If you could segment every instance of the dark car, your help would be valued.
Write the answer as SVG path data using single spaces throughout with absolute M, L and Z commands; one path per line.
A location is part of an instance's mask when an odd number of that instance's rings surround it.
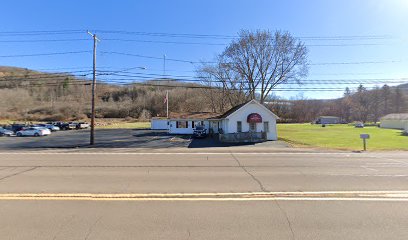
M 28 126 L 25 124 L 12 124 L 9 130 L 13 131 L 15 133 L 22 130 Z
M 197 126 L 196 126 L 193 132 L 193 138 L 203 138 L 207 137 L 208 133 L 207 135 L 207 130 L 204 126 L 200 125 L 199 125 Z
M 51 122 L 53 123 L 49 123 L 47 124 L 51 124 L 60 128 L 60 130 L 66 130 L 70 129 L 69 126 L 69 124 L 65 122 Z

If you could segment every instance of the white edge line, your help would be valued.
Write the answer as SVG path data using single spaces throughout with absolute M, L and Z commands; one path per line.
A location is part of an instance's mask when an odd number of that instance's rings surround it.
M 20 200 L 25 201 L 29 200 L 34 201 L 55 200 L 62 201 L 115 201 L 369 201 L 392 202 L 408 202 L 408 198 L 288 198 L 284 197 L 266 198 L 62 198 L 58 197 L 36 198 L 26 198 L 9 197 L 5 198 L 0 198 L 0 201 L 9 200 Z
M 0 152 L 1 155 L 50 155 L 59 154 L 64 155 L 62 154 L 69 155 L 230 155 L 230 152 L 218 152 L 220 153 L 214 152 L 156 152 L 158 153 L 152 152 Z M 314 153 L 308 152 L 302 153 L 286 152 L 288 153 L 282 152 L 233 152 L 234 155 L 352 155 L 349 153 Z M 355 156 L 361 156 L 356 154 Z M 364 156 L 369 156 L 368 154 Z

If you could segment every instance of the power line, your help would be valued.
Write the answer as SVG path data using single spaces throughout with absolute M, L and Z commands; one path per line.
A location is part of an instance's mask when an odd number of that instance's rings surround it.
M 75 54 L 88 53 L 93 52 L 91 51 L 73 51 L 69 52 L 60 52 L 44 53 L 28 54 L 10 55 L 0 55 L 0 58 L 5 58 L 22 57 L 29 57 L 44 56 L 61 55 Z
M 158 77 L 167 78 L 162 81 L 171 81 L 171 80 L 175 81 L 198 82 L 223 82 L 220 80 L 216 80 L 198 76 L 174 75 L 163 75 L 151 73 L 129 72 L 123 72 L 119 74 L 114 72 L 106 71 L 101 71 L 100 75 L 116 76 L 123 77 L 146 78 Z M 408 77 L 406 78 L 362 78 L 340 79 L 303 79 L 299 80 L 306 84 L 311 83 L 337 84 L 356 83 L 354 84 L 363 83 L 372 83 L 372 84 L 385 82 L 390 83 L 391 81 L 397 83 L 403 83 L 408 81 Z
M 370 61 L 352 62 L 339 62 L 315 63 L 310 63 L 307 65 L 314 65 L 312 66 L 323 65 L 353 65 L 370 64 L 375 64 L 392 63 L 399 63 L 404 62 L 406 61 L 398 60 L 392 60 L 388 61 Z
M 51 42 L 67 42 L 84 41 L 91 41 L 88 39 L 34 39 L 32 40 L 0 40 L 0 43 L 34 43 Z
M 198 85 L 176 85 L 162 84 L 142 83 L 135 82 L 131 83 L 127 83 L 122 85 L 137 85 L 142 86 L 159 87 L 180 88 L 203 89 L 210 89 L 214 90 L 222 88 L 213 87 Z M 344 88 L 275 88 L 277 89 L 273 89 L 273 91 L 344 91 Z M 251 90 L 248 88 L 243 88 L 240 90 Z M 104 79 L 108 82 L 110 80 Z M 258 90 L 261 88 L 257 88 Z M 376 88 L 371 88 L 374 89 Z M 401 88 L 404 89 L 406 88 Z
M 306 64 L 312 66 L 327 65 L 352 65 L 373 64 L 392 63 L 396 63 L 405 62 L 405 60 L 390 60 L 388 61 L 370 61 L 350 62 L 331 62 L 311 63 Z M 101 51 L 101 53 L 106 54 L 110 54 L 126 56 L 144 58 L 160 60 L 164 59 L 161 57 L 148 56 L 144 55 L 129 53 L 120 52 L 112 51 Z M 166 60 L 171 61 L 188 63 L 192 64 L 203 63 L 215 63 L 217 62 L 211 61 L 196 61 L 180 59 L 168 58 L 166 58 Z
M 7 36 L 36 36 L 55 35 L 59 35 L 78 34 L 82 34 L 87 31 L 83 30 L 55 30 L 53 31 L 6 31 L 0 32 L 0 37 Z
M 163 58 L 161 57 L 156 57 L 143 55 L 127 53 L 111 51 L 110 52 L 106 51 L 102 51 L 99 53 L 106 54 L 110 54 L 119 55 L 135 57 L 144 58 L 152 59 L 163 60 Z M 187 63 L 192 63 L 190 64 L 199 63 L 197 62 L 187 60 L 177 59 L 170 58 L 166 58 L 166 61 L 182 62 Z
M 234 39 L 240 36 L 236 34 L 231 35 L 219 34 L 206 34 L 184 33 L 158 32 L 129 31 L 125 30 L 119 30 L 97 29 L 90 30 L 99 33 L 113 34 L 132 35 L 142 36 L 165 37 L 172 37 L 195 38 L 205 38 L 228 39 Z M 295 36 L 300 39 L 316 40 L 314 39 L 333 40 L 347 40 L 380 39 L 390 39 L 394 36 L 382 34 L 383 35 L 374 34 L 372 35 L 343 35 L 321 36 Z M 0 32 L 0 36 L 29 35 L 44 35 L 67 34 L 82 34 L 88 30 L 86 29 L 70 29 L 66 30 L 41 30 L 19 31 L 4 31 Z
M 149 43 L 168 44 L 189 45 L 198 45 L 219 46 L 227 46 L 231 43 L 222 43 L 200 42 L 196 42 L 174 41 L 168 41 L 146 40 L 134 39 L 112 38 L 107 38 L 103 40 L 110 41 L 132 42 L 143 43 Z M 390 44 L 382 43 L 360 43 L 346 44 L 342 43 L 344 44 L 305 44 L 305 46 L 310 47 L 343 47 L 364 46 L 375 46 L 384 45 L 388 45 Z

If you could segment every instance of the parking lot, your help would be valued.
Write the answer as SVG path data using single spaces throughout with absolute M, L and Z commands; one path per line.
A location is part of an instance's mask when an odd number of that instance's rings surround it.
M 152 130 L 126 129 L 97 129 L 95 135 L 96 143 L 92 148 L 147 148 L 151 149 L 168 148 L 195 148 L 218 147 L 225 147 L 232 146 L 231 144 L 221 143 L 216 140 L 211 138 L 199 139 L 192 139 L 187 135 L 169 135 L 166 131 Z M 89 130 L 72 130 L 70 131 L 63 131 L 53 132 L 51 135 L 42 137 L 0 137 L 0 150 L 29 150 L 54 149 L 91 148 L 89 142 Z M 278 147 L 287 147 L 287 144 L 280 142 L 267 142 Z

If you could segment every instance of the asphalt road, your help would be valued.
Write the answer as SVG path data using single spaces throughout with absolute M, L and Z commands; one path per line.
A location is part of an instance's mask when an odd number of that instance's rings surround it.
M 0 153 L 0 232 L 5 239 L 408 239 L 408 153 L 328 153 L 316 152 L 302 153 L 298 152 L 278 153 L 208 153 L 204 152 L 162 153 L 58 153 L 14 153 Z

